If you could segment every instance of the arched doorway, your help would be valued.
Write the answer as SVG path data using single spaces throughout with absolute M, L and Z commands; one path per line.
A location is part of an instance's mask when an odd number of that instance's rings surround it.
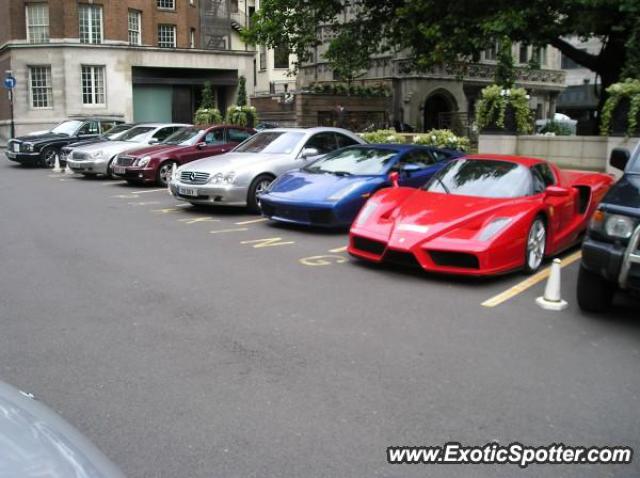
M 446 124 L 450 123 L 449 118 L 443 118 L 449 113 L 457 111 L 455 100 L 449 93 L 444 90 L 438 90 L 430 95 L 425 102 L 424 107 L 423 127 L 424 131 L 428 131 L 432 129 L 444 128 Z

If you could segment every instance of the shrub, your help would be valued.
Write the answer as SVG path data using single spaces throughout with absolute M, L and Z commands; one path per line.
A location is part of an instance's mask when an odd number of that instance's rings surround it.
M 232 105 L 227 110 L 225 123 L 245 127 L 253 127 L 257 124 L 258 118 L 255 107 L 249 106 L 244 106 Z
M 628 100 L 629 104 L 629 108 L 627 118 L 627 135 L 631 136 L 635 133 L 638 127 L 638 117 L 640 114 L 640 79 L 634 79 L 628 78 L 623 82 L 615 83 L 608 87 L 606 91 L 609 95 L 604 105 L 601 120 L 601 135 L 607 135 L 610 131 L 613 114 L 616 108 L 622 100 Z
M 204 126 L 218 124 L 222 124 L 222 116 L 220 112 L 217 108 L 200 108 L 195 112 L 194 119 L 194 124 L 200 126 Z
M 480 100 L 476 103 L 476 120 L 477 126 L 480 130 L 494 124 L 500 128 L 505 128 L 505 116 L 508 106 L 513 110 L 515 116 L 516 132 L 526 134 L 533 132 L 533 117 L 532 112 L 529 107 L 529 96 L 524 88 L 518 88 L 504 89 L 496 84 L 485 87 L 482 91 Z
M 542 134 L 552 133 L 557 136 L 569 136 L 573 134 L 571 127 L 564 123 L 552 120 L 547 123 L 540 131 L 541 135 Z
M 462 136 L 458 136 L 448 129 L 434 129 L 423 134 L 415 135 L 413 138 L 413 143 L 418 144 L 432 146 L 440 148 L 444 148 L 465 151 L 469 149 L 470 143 L 469 138 Z
M 402 136 L 398 135 L 394 130 L 386 129 L 382 129 L 371 132 L 361 133 L 360 135 L 366 142 L 374 144 L 404 143 L 405 142 Z

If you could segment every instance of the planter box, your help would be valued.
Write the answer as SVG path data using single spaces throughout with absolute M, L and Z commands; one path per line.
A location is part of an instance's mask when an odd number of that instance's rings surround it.
M 507 106 L 505 112 L 504 127 L 500 127 L 494 123 L 484 128 L 481 132 L 481 134 L 498 135 L 513 135 L 517 134 L 517 129 L 515 116 L 515 112 L 511 106 Z

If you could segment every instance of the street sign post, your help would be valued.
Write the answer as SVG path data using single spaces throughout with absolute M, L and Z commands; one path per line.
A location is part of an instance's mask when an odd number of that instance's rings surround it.
M 11 71 L 7 71 L 4 80 L 4 86 L 8 91 L 8 96 L 10 107 L 10 120 L 11 118 L 10 134 L 11 138 L 15 138 L 15 130 L 13 100 L 13 90 L 17 84 L 15 77 L 13 77 Z

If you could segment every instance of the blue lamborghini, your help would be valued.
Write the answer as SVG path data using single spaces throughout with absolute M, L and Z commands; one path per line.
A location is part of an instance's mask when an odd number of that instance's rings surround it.
M 259 199 L 263 215 L 275 221 L 305 225 L 335 228 L 349 227 L 361 208 L 370 196 L 379 189 L 392 185 L 388 176 L 394 171 L 398 173 L 398 181 L 401 186 L 420 187 L 453 158 L 462 156 L 463 152 L 416 145 L 395 144 L 373 145 L 369 144 L 352 146 L 330 153 L 298 170 L 289 171 L 276 179 Z

